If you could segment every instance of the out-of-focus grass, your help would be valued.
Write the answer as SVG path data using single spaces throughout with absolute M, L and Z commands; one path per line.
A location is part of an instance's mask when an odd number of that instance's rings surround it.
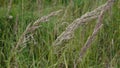
M 96 20 L 89 22 L 89 24 L 86 24 L 76 30 L 75 35 L 75 37 L 67 43 L 63 44 L 65 45 L 65 49 L 61 51 L 61 57 L 57 57 L 53 52 L 51 46 L 53 41 L 55 40 L 56 36 L 60 35 L 65 29 L 65 27 L 69 24 L 75 19 L 79 17 L 83 14 L 94 9 L 100 5 L 105 3 L 107 1 L 105 0 L 94 0 L 94 2 L 90 0 L 41 0 L 41 4 L 36 2 L 40 0 L 29 0 L 31 1 L 25 0 L 13 0 L 12 7 L 9 15 L 14 16 L 12 17 L 14 18 L 10 19 L 6 16 L 8 3 L 10 3 L 6 0 L 1 0 L 0 3 L 0 68 L 9 68 L 14 65 L 18 66 L 20 68 L 58 68 L 61 63 L 65 64 L 65 68 L 73 68 L 75 58 L 76 59 L 77 59 L 81 48 L 84 44 L 88 37 L 92 32 L 96 22 Z M 120 0 L 117 0 L 113 6 L 111 10 L 109 10 L 106 14 L 104 18 L 103 25 L 104 23 L 103 27 L 98 34 L 95 40 L 92 44 L 92 46 L 87 52 L 83 59 L 82 63 L 78 63 L 78 68 L 103 68 L 110 64 L 112 62 L 113 58 L 116 59 L 116 62 L 114 62 L 113 67 L 118 68 L 120 67 L 120 58 L 114 58 L 116 54 L 120 55 L 118 53 L 120 49 L 120 10 Z M 25 44 L 26 46 L 21 52 L 15 55 L 15 58 L 11 58 L 12 54 L 11 50 L 15 45 L 21 35 L 25 29 L 27 25 L 31 22 L 33 22 L 38 19 L 38 18 L 48 14 L 49 13 L 59 9 L 63 9 L 67 12 L 55 17 L 51 18 L 51 20 L 45 23 L 42 23 L 40 28 L 35 32 L 34 38 L 35 42 L 31 40 Z M 15 35 L 14 31 L 15 31 L 14 27 L 16 22 L 16 19 L 18 24 L 16 28 L 17 30 L 17 34 Z M 64 25 L 60 25 L 64 22 L 68 22 L 68 24 Z M 36 44 L 33 43 L 37 42 L 36 43 Z M 18 16 L 18 21 L 17 19 Z

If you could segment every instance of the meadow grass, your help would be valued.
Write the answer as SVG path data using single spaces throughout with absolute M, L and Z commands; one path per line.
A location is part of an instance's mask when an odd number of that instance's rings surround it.
M 84 14 L 89 11 L 89 12 L 93 10 L 99 6 L 105 3 L 107 0 L 93 0 L 95 1 L 87 0 L 11 0 L 12 4 L 8 15 L 7 16 L 8 10 L 8 6 L 10 2 L 7 0 L 1 0 L 0 3 L 0 68 L 73 68 L 75 60 L 79 57 L 79 54 L 81 50 L 88 38 L 92 33 L 95 26 L 97 20 L 93 20 L 83 25 L 75 30 L 74 37 L 66 43 L 63 44 L 55 50 L 60 51 L 60 55 L 55 53 L 52 45 L 53 43 L 60 34 L 65 30 L 68 25 L 72 23 L 75 19 L 79 18 Z M 95 39 L 92 43 L 90 48 L 87 51 L 84 56 L 82 60 L 82 62 L 77 64 L 77 68 L 110 68 L 108 67 L 115 68 L 119 68 L 120 66 L 120 0 L 116 0 L 114 4 L 110 10 L 106 12 L 103 21 L 103 25 L 99 32 L 98 33 Z M 60 9 L 64 10 L 59 14 L 57 16 L 51 17 L 49 21 L 41 23 L 39 28 L 34 31 L 34 35 L 30 36 L 29 40 L 27 42 L 20 44 L 18 50 L 11 50 L 14 49 L 19 39 L 25 30 L 27 26 L 31 23 L 33 24 L 35 21 L 44 16 L 48 15 L 52 12 L 59 10 Z M 26 40 L 26 38 L 31 34 L 26 34 L 25 39 L 22 40 Z M 12 18 L 9 17 L 12 16 Z

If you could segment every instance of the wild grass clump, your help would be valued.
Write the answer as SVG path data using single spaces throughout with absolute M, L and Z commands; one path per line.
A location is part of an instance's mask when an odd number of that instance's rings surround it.
M 113 5 L 109 10 L 102 12 L 100 12 L 106 8 L 103 7 L 105 7 L 107 0 L 94 0 L 94 2 L 90 0 L 28 0 L 1 0 L 0 3 L 0 68 L 76 68 L 107 68 L 119 68 L 120 66 L 120 62 L 119 58 L 120 50 L 119 52 L 120 46 L 119 47 L 120 43 L 120 28 L 119 30 L 120 24 L 120 11 L 119 13 L 120 7 L 120 1 L 116 0 Z M 100 22 L 101 23 L 102 21 L 102 25 L 95 25 Z M 56 11 L 60 9 L 62 9 L 62 11 Z M 57 47 L 56 43 L 60 43 Z M 109 0 L 112 1 L 114 0 Z

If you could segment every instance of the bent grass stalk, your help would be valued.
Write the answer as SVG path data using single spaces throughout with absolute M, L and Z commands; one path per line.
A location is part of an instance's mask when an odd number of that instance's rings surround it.
M 104 11 L 104 8 L 106 8 L 110 6 L 111 6 L 111 4 L 115 1 L 113 0 L 109 0 L 109 1 L 97 8 L 90 12 L 88 12 L 83 15 L 79 18 L 78 18 L 71 23 L 66 29 L 66 30 L 61 33 L 61 36 L 60 34 L 54 42 L 53 41 L 53 46 L 61 45 L 62 44 L 66 41 L 71 40 L 69 39 L 73 38 L 74 31 L 83 24 L 84 24 L 89 21 L 97 18 L 100 14 L 103 9 Z
M 15 46 L 15 51 L 19 46 L 20 44 L 24 42 L 23 40 L 25 35 L 28 33 L 34 32 L 35 30 L 39 28 L 40 23 L 45 22 L 47 22 L 49 19 L 50 18 L 53 16 L 55 16 L 59 14 L 62 10 L 58 10 L 58 11 L 53 12 L 46 16 L 44 16 L 34 22 L 32 26 L 31 22 L 27 27 L 23 33 L 20 37 L 16 45 Z
M 106 5 L 102 11 L 101 12 L 99 16 L 98 15 L 98 19 L 95 27 L 93 32 L 91 36 L 89 36 L 85 44 L 81 49 L 79 56 L 78 60 L 77 58 L 77 63 L 80 63 L 81 62 L 83 57 L 87 51 L 88 49 L 88 47 L 89 49 L 93 41 L 97 35 L 97 34 L 102 26 L 103 25 L 102 22 L 104 13 L 111 8 L 114 2 L 113 0 L 108 0 L 107 4 Z M 77 67 L 75 66 L 74 66 L 75 68 Z M 75 65 L 76 65 L 76 64 L 75 63 Z
M 88 39 L 85 44 L 82 48 L 80 52 L 79 58 L 78 58 L 76 62 L 75 60 L 74 68 L 76 68 L 77 63 L 81 62 L 82 59 L 84 55 L 88 49 L 91 45 L 91 44 L 99 31 L 103 24 L 102 25 L 102 21 L 104 13 L 105 12 L 109 9 L 111 9 L 109 8 L 113 5 L 114 1 L 115 0 L 108 0 L 106 3 L 94 10 L 85 14 L 82 16 L 80 17 L 82 18 L 79 18 L 73 21 L 72 24 L 69 25 L 63 33 L 59 36 L 58 37 L 53 43 L 53 45 L 54 47 L 62 44 L 66 41 L 71 40 L 69 39 L 73 38 L 73 35 L 75 31 L 79 26 L 80 28 L 80 25 L 85 23 L 91 20 L 98 18 L 98 22 L 97 22 L 93 32 L 91 36 L 88 37 Z
M 53 16 L 59 15 L 59 13 L 63 10 L 60 10 L 53 12 L 49 14 L 46 16 L 44 16 L 37 20 L 32 24 L 31 23 L 27 26 L 25 30 L 22 34 L 18 40 L 18 41 L 15 46 L 15 48 L 14 46 L 11 50 L 11 57 L 9 58 L 11 63 L 11 60 L 15 60 L 13 61 L 14 65 L 9 64 L 14 68 L 16 68 L 16 66 L 18 66 L 16 59 L 16 54 L 18 53 L 18 49 L 22 43 L 23 44 L 25 42 L 24 39 L 26 34 L 31 33 L 32 35 L 32 31 L 33 32 L 37 29 L 39 28 L 40 23 L 45 22 L 47 22 L 49 19 L 50 18 Z M 24 46 L 23 45 L 23 47 L 24 47 Z M 21 50 L 21 49 L 20 48 L 20 50 Z
M 66 29 L 66 30 L 61 33 L 61 36 L 60 34 L 54 42 L 53 41 L 53 46 L 55 46 L 60 45 L 66 41 L 71 39 L 72 38 L 73 38 L 74 31 L 83 24 L 84 24 L 89 21 L 95 19 L 99 16 L 101 11 L 106 7 L 107 3 L 104 4 L 90 12 L 88 12 L 83 15 L 79 18 L 78 18 L 71 23 Z

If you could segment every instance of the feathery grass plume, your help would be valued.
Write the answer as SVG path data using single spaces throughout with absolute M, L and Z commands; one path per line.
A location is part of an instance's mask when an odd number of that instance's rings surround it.
M 77 61 L 77 63 L 80 63 L 81 62 L 84 55 L 88 49 L 91 45 L 96 36 L 103 24 L 102 23 L 104 13 L 109 9 L 110 9 L 110 8 L 113 4 L 114 1 L 112 0 L 108 0 L 107 4 L 106 5 L 102 11 L 101 12 L 99 16 L 95 27 L 93 32 L 91 36 L 89 36 L 85 44 L 81 49 L 80 53 L 79 58 Z M 75 67 L 76 67 L 76 66 L 75 65 Z
M 80 52 L 79 59 L 77 59 L 74 63 L 74 68 L 76 68 L 76 65 L 80 62 L 81 62 L 83 57 L 87 50 L 90 46 L 92 42 L 95 38 L 95 37 L 99 31 L 100 29 L 103 25 L 101 22 L 99 26 L 96 27 L 98 28 L 95 27 L 93 32 L 91 36 L 88 37 L 88 39 L 85 44 L 82 48 Z M 99 24 L 98 22 L 97 25 Z M 76 63 L 76 61 L 77 61 L 77 62 Z
M 38 28 L 39 28 L 40 23 L 45 22 L 47 22 L 49 19 L 50 18 L 53 16 L 55 16 L 59 14 L 62 10 L 59 10 L 51 13 L 46 16 L 44 16 L 37 20 L 32 24 L 30 23 L 27 27 L 26 29 L 20 37 L 16 45 L 15 46 L 15 51 L 19 46 L 20 44 L 24 42 L 23 39 L 24 41 L 24 36 L 29 33 L 33 32 Z
M 113 1 L 114 3 L 114 0 L 109 0 L 108 2 L 102 5 L 94 10 L 90 12 L 87 12 L 87 13 L 83 15 L 79 18 L 73 21 L 66 29 L 62 34 L 61 32 L 61 35 L 57 37 L 57 39 L 53 42 L 53 46 L 56 46 L 61 44 L 71 39 L 72 38 L 73 38 L 74 31 L 82 24 L 83 24 L 93 19 L 95 19 L 99 16 L 101 11 L 106 7 L 108 6 L 109 8 L 109 4 L 110 6 Z
M 58 10 L 58 11 L 53 12 L 49 14 L 46 16 L 44 16 L 37 20 L 32 24 L 31 23 L 27 26 L 25 30 L 20 37 L 17 43 L 13 49 L 11 50 L 12 54 L 11 58 L 9 59 L 12 60 L 13 58 L 14 61 L 12 62 L 16 64 L 14 65 L 10 65 L 14 67 L 11 68 L 16 68 L 17 63 L 16 58 L 16 54 L 19 52 L 17 51 L 19 47 L 20 45 L 21 44 L 25 42 L 24 39 L 26 34 L 31 33 L 33 35 L 31 32 L 34 32 L 39 26 L 41 22 L 47 22 L 49 19 L 50 18 L 53 16 L 55 16 L 59 14 L 62 10 Z M 21 51 L 23 48 L 20 48 L 19 50 Z M 24 46 L 23 45 L 23 47 L 24 47 Z

